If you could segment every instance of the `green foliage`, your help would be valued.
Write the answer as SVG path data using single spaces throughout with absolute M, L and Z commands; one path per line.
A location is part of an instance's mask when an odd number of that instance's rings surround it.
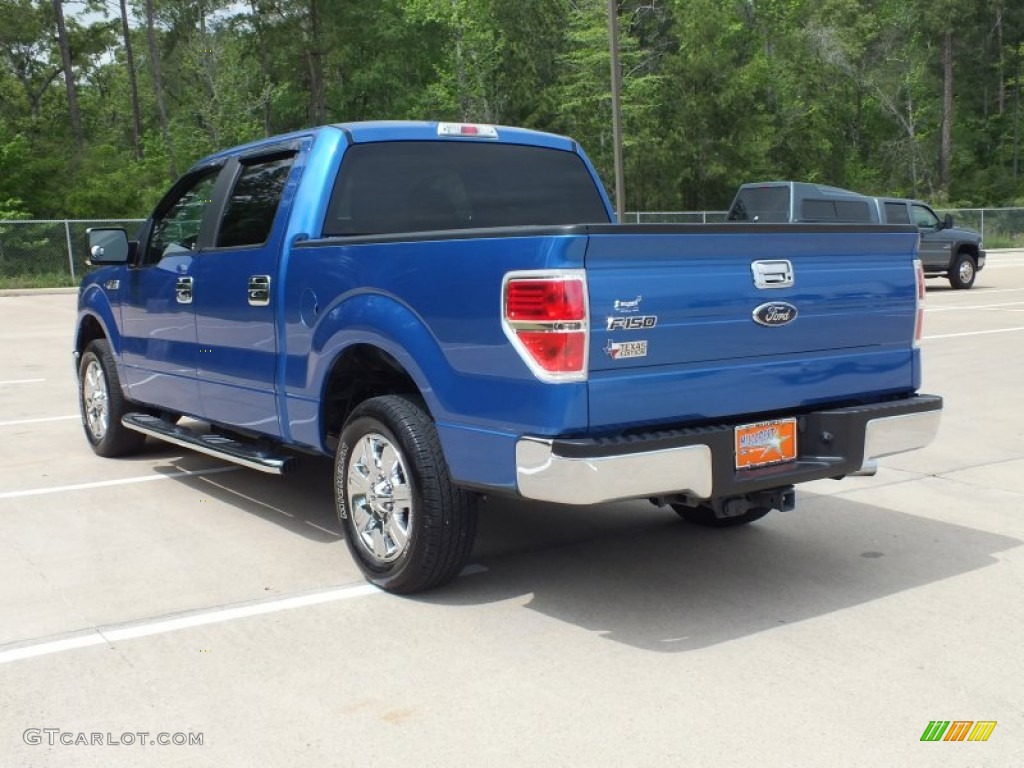
M 170 167 L 183 169 L 216 149 L 321 122 L 373 119 L 466 119 L 524 126 L 570 134 L 584 146 L 607 185 L 614 180 L 606 0 L 225 0 L 154 0 L 156 32 L 168 126 L 161 131 L 145 26 L 145 4 L 128 4 L 141 118 L 141 159 L 132 150 L 132 90 L 117 4 L 89 3 L 95 13 L 82 17 L 76 4 L 64 5 L 85 140 L 82 154 L 75 157 L 51 0 L 0 0 L 0 216 L 73 217 L 145 215 L 167 186 Z M 943 101 L 942 42 L 954 35 L 954 103 L 949 199 L 981 207 L 1024 201 L 1024 4 L 1007 0 L 934 0 L 918 3 L 871 0 L 618 0 L 627 208 L 654 210 L 722 208 L 744 181 L 774 178 L 806 179 L 870 192 L 935 198 L 938 192 Z
M 5 274 L 0 274 L 0 290 L 11 289 L 30 289 L 64 287 L 71 287 L 78 281 L 73 281 L 69 272 L 47 272 L 45 273 L 32 273 L 11 275 Z

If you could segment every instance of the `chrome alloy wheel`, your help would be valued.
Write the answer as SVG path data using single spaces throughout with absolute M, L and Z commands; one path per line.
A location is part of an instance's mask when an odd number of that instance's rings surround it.
M 347 459 L 347 503 L 360 546 L 378 563 L 382 565 L 394 562 L 405 552 L 409 544 L 413 510 L 412 489 L 404 459 L 389 439 L 378 433 L 366 433 L 354 446 Z
M 102 440 L 106 434 L 109 427 L 110 406 L 108 388 L 105 374 L 99 361 L 93 357 L 88 363 L 83 378 L 83 388 L 82 393 L 84 414 L 87 427 L 94 440 L 98 442 Z
M 959 265 L 958 274 L 961 283 L 968 286 L 972 281 L 974 277 L 975 269 L 973 260 L 970 258 L 964 258 Z

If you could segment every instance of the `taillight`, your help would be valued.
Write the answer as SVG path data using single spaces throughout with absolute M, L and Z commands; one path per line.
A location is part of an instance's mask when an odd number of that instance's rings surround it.
M 921 341 L 923 332 L 924 306 L 926 293 L 924 273 L 921 260 L 915 259 L 914 262 L 916 285 L 915 320 L 913 346 L 918 347 Z
M 580 381 L 586 379 L 587 352 L 589 343 L 586 280 L 583 270 L 561 270 L 555 271 L 521 272 L 509 273 L 504 280 L 502 307 L 503 329 L 517 351 L 535 375 L 545 381 Z

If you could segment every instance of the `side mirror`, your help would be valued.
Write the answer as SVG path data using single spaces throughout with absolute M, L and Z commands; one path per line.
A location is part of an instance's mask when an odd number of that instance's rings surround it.
M 949 229 L 953 228 L 953 218 L 951 214 L 947 213 L 943 220 L 943 229 Z
M 89 228 L 87 232 L 89 244 L 89 256 L 86 262 L 90 265 L 124 264 L 128 262 L 131 250 L 127 234 L 123 228 Z

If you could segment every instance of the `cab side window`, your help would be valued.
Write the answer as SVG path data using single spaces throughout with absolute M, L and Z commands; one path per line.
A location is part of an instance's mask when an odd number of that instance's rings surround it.
M 243 165 L 226 207 L 216 243 L 217 247 L 232 247 L 262 245 L 268 238 L 294 159 L 293 155 L 266 159 Z
M 910 222 L 906 204 L 902 203 L 885 202 L 886 221 L 891 224 L 909 224 Z
M 166 256 L 181 252 L 190 252 L 195 250 L 203 217 L 207 208 L 212 204 L 213 191 L 220 169 L 214 168 L 199 174 L 155 220 L 152 233 L 144 260 L 146 264 L 155 264 Z
M 925 229 L 937 229 L 939 224 L 938 218 L 931 210 L 923 206 L 918 205 L 914 205 L 913 210 L 914 222 L 918 228 Z

